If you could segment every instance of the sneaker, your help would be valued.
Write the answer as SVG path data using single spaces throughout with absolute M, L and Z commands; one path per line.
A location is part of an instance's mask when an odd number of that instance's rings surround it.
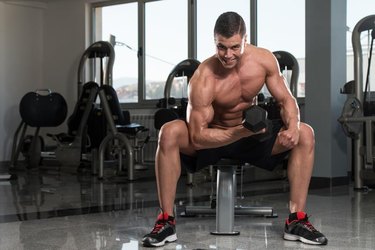
M 326 245 L 328 242 L 327 238 L 321 233 L 313 227 L 311 223 L 308 221 L 308 217 L 304 212 L 299 212 L 290 214 L 289 219 L 286 220 L 284 234 L 284 240 L 298 241 L 298 240 L 304 243 L 318 245 Z
M 157 220 L 153 229 L 150 233 L 145 235 L 142 240 L 143 246 L 156 247 L 163 246 L 165 243 L 170 242 L 176 241 L 177 239 L 176 231 L 175 226 L 176 223 L 174 217 L 169 216 L 167 213 L 162 212 L 158 215 Z

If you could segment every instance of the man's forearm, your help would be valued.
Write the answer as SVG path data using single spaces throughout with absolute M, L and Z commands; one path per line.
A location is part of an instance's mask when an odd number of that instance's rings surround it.
M 300 120 L 300 114 L 299 109 L 297 104 L 294 100 L 290 100 L 283 104 L 281 102 L 280 109 L 281 107 L 280 115 L 281 113 L 281 117 L 287 129 L 294 127 L 299 128 Z
M 226 129 L 222 128 L 205 128 L 200 131 L 200 133 L 196 133 L 191 136 L 191 140 L 196 150 L 210 148 L 215 148 L 227 145 L 236 141 L 243 137 L 244 137 L 244 132 L 246 132 L 242 125 L 238 125 L 238 126 L 231 128 Z

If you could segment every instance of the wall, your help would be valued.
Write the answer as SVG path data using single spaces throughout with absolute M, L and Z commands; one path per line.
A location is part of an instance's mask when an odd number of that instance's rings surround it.
M 85 5 L 83 1 L 61 1 L 57 0 L 48 2 L 45 12 L 44 29 L 45 30 L 43 39 L 45 43 L 44 50 L 44 64 L 43 62 L 44 75 L 43 82 L 47 85 L 64 96 L 69 106 L 69 114 L 71 113 L 74 104 L 77 99 L 77 71 L 80 58 L 86 47 L 85 14 Z
M 342 181 L 346 178 L 348 170 L 348 164 L 346 150 L 346 138 L 340 125 L 337 120 L 341 113 L 342 105 L 345 100 L 345 96 L 340 93 L 340 89 L 346 81 L 346 1 L 336 0 L 306 0 L 306 84 L 305 117 L 306 121 L 315 129 L 316 141 L 315 162 L 313 176 L 328 179 L 331 183 L 334 178 L 338 181 Z
M 27 92 L 42 88 L 47 88 L 60 93 L 65 97 L 69 107 L 68 115 L 72 112 L 74 103 L 77 98 L 77 72 L 80 56 L 88 45 L 86 32 L 87 22 L 85 15 L 87 7 L 84 0 L 56 0 L 52 1 L 10 1 L 0 2 L 0 103 L 0 115 L 2 121 L 0 125 L 0 162 L 10 160 L 12 142 L 15 131 L 21 120 L 18 109 L 20 100 Z M 50 132 L 61 132 L 66 131 L 65 123 L 59 127 L 42 129 L 43 134 Z M 33 133 L 32 128 L 27 133 Z
M 20 116 L 18 110 L 19 102 L 23 95 L 30 91 L 43 87 L 43 48 L 44 44 L 43 37 L 44 31 L 43 26 L 44 4 L 23 4 L 19 2 L 12 3 L 0 2 L 0 118 L 0 161 L 10 160 L 11 145 L 16 127 L 20 124 Z

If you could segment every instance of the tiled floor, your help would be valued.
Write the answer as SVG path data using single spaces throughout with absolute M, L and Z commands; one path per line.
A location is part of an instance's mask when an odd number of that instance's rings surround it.
M 123 177 L 111 177 L 101 181 L 88 173 L 77 173 L 71 169 L 58 169 L 54 167 L 45 167 L 37 171 L 15 171 L 16 179 L 0 181 L 0 250 L 26 249 L 31 250 L 47 250 L 63 249 L 72 250 L 97 249 L 130 250 L 145 249 L 139 242 L 142 236 L 150 231 L 156 217 L 158 206 L 152 167 L 148 170 L 136 172 L 138 180 L 130 183 Z M 329 189 L 315 189 L 310 191 L 308 202 L 308 209 L 313 225 L 324 233 L 329 240 L 328 246 L 313 246 L 295 242 L 283 241 L 282 236 L 284 221 L 287 215 L 288 185 L 284 179 L 258 182 L 246 182 L 241 190 L 244 198 L 239 201 L 244 205 L 272 205 L 280 217 L 270 218 L 247 216 L 235 216 L 235 229 L 241 232 L 239 236 L 214 236 L 209 233 L 215 229 L 215 217 L 209 216 L 188 218 L 184 217 L 177 217 L 177 227 L 178 241 L 156 249 L 335 249 L 375 249 L 375 191 L 365 193 L 355 192 L 351 186 L 340 186 Z M 196 178 L 195 186 L 191 188 L 185 185 L 186 178 L 182 177 L 179 185 L 176 204 L 208 203 L 212 183 L 205 180 L 206 175 L 202 174 L 200 178 Z

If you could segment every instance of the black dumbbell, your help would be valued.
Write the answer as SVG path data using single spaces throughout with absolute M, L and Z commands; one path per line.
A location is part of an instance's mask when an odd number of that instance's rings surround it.
M 267 111 L 264 109 L 256 105 L 253 105 L 248 109 L 243 112 L 243 121 L 242 123 L 244 127 L 250 130 L 255 133 L 258 132 L 263 129 L 267 129 L 264 133 L 256 134 L 258 135 L 253 135 L 253 138 L 258 140 L 259 141 L 263 141 L 270 138 L 272 129 L 272 123 L 267 117 Z

